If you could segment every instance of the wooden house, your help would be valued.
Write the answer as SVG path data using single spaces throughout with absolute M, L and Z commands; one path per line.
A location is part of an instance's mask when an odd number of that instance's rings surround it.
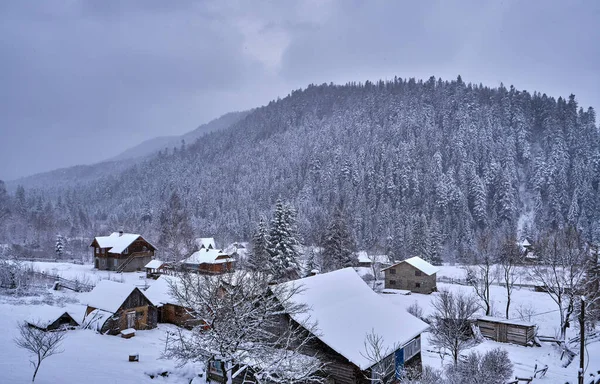
M 271 291 L 276 295 L 285 295 L 292 294 L 291 301 L 297 304 L 304 305 L 308 308 L 306 312 L 289 314 L 287 321 L 303 327 L 314 336 L 301 353 L 311 356 L 318 355 L 321 360 L 328 363 L 324 368 L 324 374 L 335 383 L 370 383 L 382 379 L 374 367 L 384 366 L 388 367 L 384 382 L 400 376 L 404 369 L 411 368 L 420 371 L 422 367 L 421 358 L 421 334 L 428 329 L 428 325 L 404 310 L 388 303 L 385 299 L 373 291 L 351 267 L 277 285 Z M 390 352 L 378 362 L 368 358 L 365 344 L 370 333 L 381 337 L 381 350 Z M 295 287 L 302 287 L 296 292 L 289 292 Z
M 436 274 L 440 269 L 432 265 L 419 257 L 412 257 L 383 269 L 385 280 L 385 289 L 392 289 L 407 290 L 416 293 L 428 294 L 437 290 L 436 279 Z
M 160 275 L 164 273 L 166 268 L 166 264 L 159 260 L 155 259 L 147 263 L 144 267 L 146 271 L 146 277 L 149 278 L 157 279 Z
M 477 319 L 477 324 L 482 335 L 485 337 L 495 341 L 510 343 L 526 346 L 533 345 L 535 337 L 535 324 L 520 320 L 512 320 L 485 316 Z
M 157 327 L 157 309 L 144 293 L 138 288 L 132 285 L 106 280 L 102 280 L 84 297 L 87 304 L 86 313 L 84 321 L 88 327 L 93 327 L 101 333 L 106 333 L 115 335 L 126 329 L 131 328 L 137 330 L 151 329 Z
M 171 290 L 171 286 L 177 283 L 177 278 L 169 276 L 162 275 L 154 282 L 150 286 L 144 293 L 157 308 L 158 314 L 158 322 L 174 324 L 182 327 L 191 328 L 204 322 L 196 317 L 193 310 L 182 305 L 177 298 L 172 295 Z
M 195 252 L 181 263 L 184 269 L 196 272 L 208 274 L 220 274 L 234 271 L 234 266 L 235 260 L 228 254 L 216 249 L 210 248 L 203 248 Z
M 154 258 L 155 247 L 138 234 L 133 234 L 125 233 L 121 232 L 114 232 L 108 236 L 103 236 L 95 237 L 90 247 L 93 247 L 94 267 L 100 270 L 108 270 L 120 272 L 129 272 L 141 270 Z

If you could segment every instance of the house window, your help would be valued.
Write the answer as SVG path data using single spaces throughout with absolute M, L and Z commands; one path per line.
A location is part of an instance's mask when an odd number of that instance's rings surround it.
M 422 272 L 418 270 L 415 271 L 415 276 L 422 276 Z
M 125 254 L 129 253 L 129 252 L 128 248 L 125 248 L 123 252 L 123 254 Z
M 390 269 L 389 271 L 391 272 L 389 273 L 395 275 L 396 274 L 396 270 L 394 269 Z
M 417 282 L 416 281 L 415 286 L 416 288 L 420 288 L 421 287 L 421 283 Z
M 117 259 L 113 259 L 113 263 L 114 267 L 117 267 L 118 265 L 118 260 Z
M 396 285 L 396 280 L 391 280 L 389 281 L 390 285 Z
M 134 328 L 135 324 L 136 312 L 134 311 L 127 313 L 127 328 Z

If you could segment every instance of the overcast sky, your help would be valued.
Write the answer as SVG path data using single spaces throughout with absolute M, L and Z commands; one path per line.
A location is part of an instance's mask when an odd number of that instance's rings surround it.
M 460 73 L 465 81 L 495 86 L 502 83 L 531 91 L 537 90 L 558 97 L 574 93 L 582 106 L 600 109 L 600 1 L 480 1 L 349 1 L 222 1 L 104 0 L 16 1 L 1 0 L 0 11 L 0 179 L 10 179 L 60 167 L 96 162 L 111 157 L 142 141 L 156 136 L 181 134 L 227 112 L 257 107 L 310 83 L 358 81 L 406 77 L 454 79 Z

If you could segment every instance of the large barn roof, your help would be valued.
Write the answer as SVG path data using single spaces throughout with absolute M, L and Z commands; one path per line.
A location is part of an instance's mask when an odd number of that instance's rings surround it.
M 94 238 L 100 248 L 108 248 L 110 253 L 121 253 L 135 241 L 142 236 L 138 234 L 123 233 L 121 232 L 114 232 L 108 236 L 99 236 Z M 148 242 L 153 248 L 157 248 L 151 244 Z
M 121 283 L 108 280 L 101 280 L 90 293 L 85 294 L 83 301 L 90 307 L 114 313 L 117 311 L 129 296 L 137 287 L 131 284 Z
M 389 267 L 382 269 L 385 270 L 391 268 L 403 263 L 407 263 L 417 269 L 429 276 L 438 272 L 439 272 L 440 268 L 436 267 L 424 260 L 417 256 L 410 258 L 397 263 Z
M 294 292 L 291 301 L 296 304 L 303 304 L 309 308 L 306 312 L 292 315 L 293 319 L 300 324 L 309 325 L 316 323 L 315 336 L 330 347 L 362 370 L 366 369 L 376 363 L 366 358 L 365 342 L 367 335 L 374 333 L 383 339 L 382 350 L 389 354 L 401 347 L 427 329 L 427 324 L 400 308 L 390 306 L 386 300 L 372 290 L 351 267 L 335 271 L 280 284 L 274 291 L 277 295 L 277 288 L 290 289 L 299 287 L 298 292 Z

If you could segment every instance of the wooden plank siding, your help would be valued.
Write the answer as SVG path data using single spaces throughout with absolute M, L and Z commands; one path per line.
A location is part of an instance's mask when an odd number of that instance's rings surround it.
M 158 315 L 156 307 L 152 304 L 140 290 L 136 287 L 116 312 L 104 324 L 101 329 L 101 333 L 107 333 L 113 335 L 119 334 L 120 331 L 129 328 L 133 328 L 137 330 L 154 329 L 157 325 Z M 135 312 L 135 319 L 133 327 L 129 327 L 127 321 L 127 313 Z M 97 308 L 88 306 L 86 310 L 86 316 Z
M 525 346 L 529 345 L 534 341 L 535 333 L 535 326 L 531 325 L 510 324 L 479 319 L 477 324 L 483 337 L 485 337 L 495 341 L 516 344 Z

